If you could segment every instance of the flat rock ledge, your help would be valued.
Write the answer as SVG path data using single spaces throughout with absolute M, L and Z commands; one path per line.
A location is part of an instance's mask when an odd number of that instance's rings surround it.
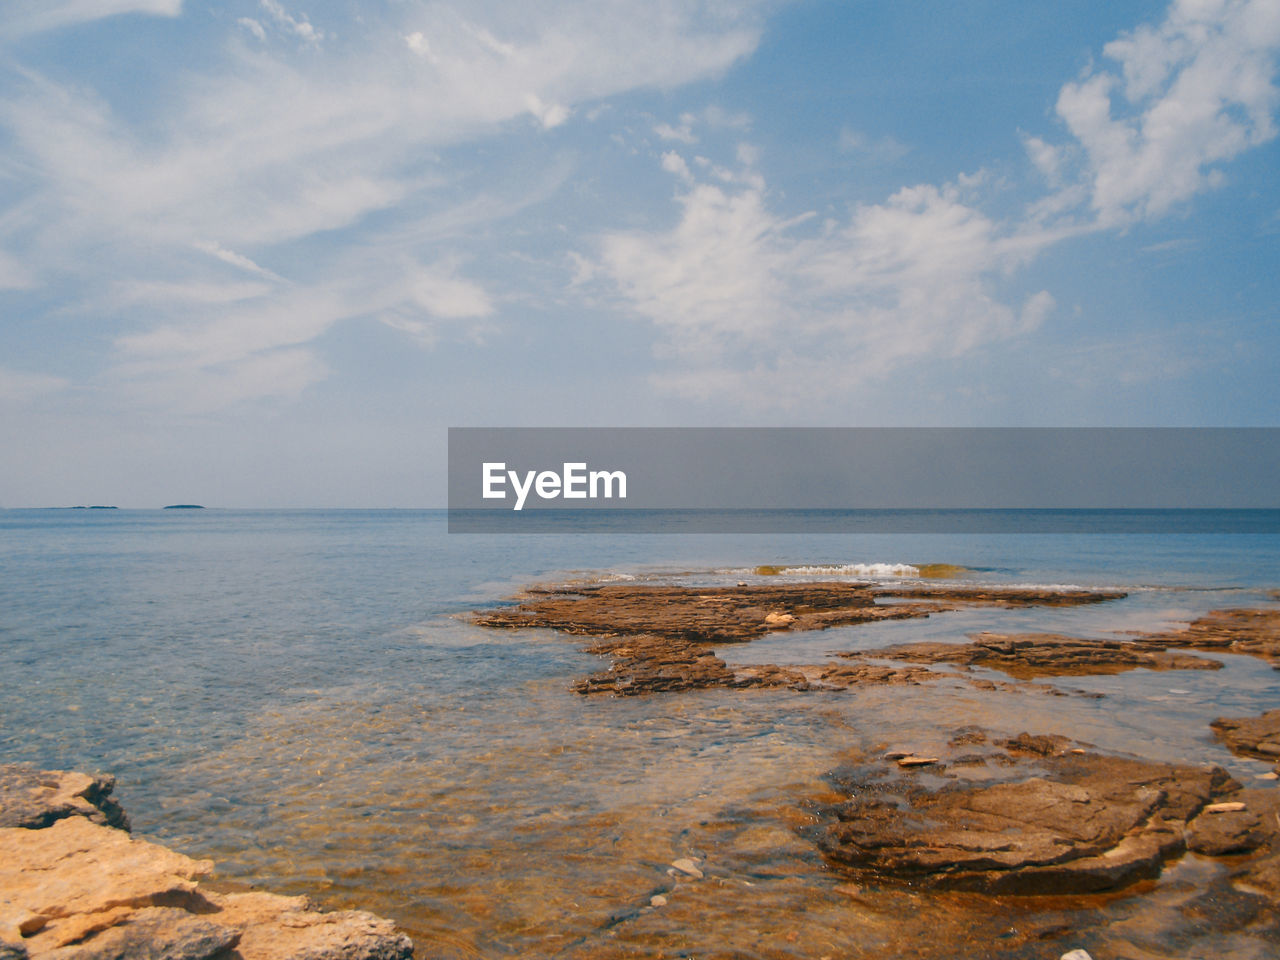
M 946 675 L 921 666 L 867 662 L 881 657 L 877 650 L 853 656 L 860 661 L 807 665 L 762 664 L 732 667 L 714 653 L 714 644 L 745 643 L 772 633 L 824 629 L 893 620 L 921 618 L 967 606 L 1023 607 L 1092 604 L 1124 597 L 1116 591 L 921 586 L 877 587 L 863 584 L 816 582 L 728 587 L 694 587 L 641 584 L 574 586 L 530 589 L 514 605 L 470 614 L 473 622 L 491 628 L 546 628 L 595 638 L 586 650 L 611 659 L 609 669 L 578 680 L 573 687 L 578 693 L 623 696 L 677 692 L 714 687 L 743 688 L 786 687 L 801 691 L 846 689 L 853 686 L 927 683 Z
M 212 861 L 194 859 L 129 834 L 123 811 L 111 797 L 112 778 L 18 766 L 0 767 L 0 960 L 406 960 L 413 955 L 413 943 L 387 920 L 362 911 L 321 912 L 307 897 L 288 897 L 259 892 L 221 894 L 201 887 L 198 880 L 213 870 Z
M 1103 590 L 913 586 L 883 587 L 841 582 L 811 582 L 781 585 L 717 586 L 700 587 L 642 584 L 620 584 L 532 588 L 515 605 L 472 613 L 471 621 L 484 626 L 502 628 L 549 628 L 573 635 L 608 637 L 647 635 L 702 644 L 742 643 L 776 632 L 814 630 L 888 620 L 919 618 L 969 605 L 1005 607 L 1064 606 L 1098 603 L 1125 597 L 1124 592 Z
M 973 635 L 971 644 L 927 642 L 890 647 L 875 652 L 876 656 L 909 662 L 994 668 L 1018 679 L 1058 676 L 1113 674 L 1139 668 L 1151 670 L 1219 670 L 1222 665 L 1219 661 L 1182 653 L 1170 652 L 1163 647 L 1153 648 L 1135 640 L 1095 640 L 1055 634 L 1002 634 L 987 632 Z M 866 652 L 847 656 L 865 656 Z
M 849 799 L 824 811 L 828 818 L 817 840 L 831 862 L 865 882 L 899 882 L 913 887 L 957 890 L 996 895 L 1068 895 L 1107 892 L 1159 875 L 1165 862 L 1189 850 L 1206 856 L 1231 857 L 1237 883 L 1273 896 L 1280 891 L 1279 792 L 1243 788 L 1218 767 L 1179 766 L 1088 752 L 1062 737 L 1024 735 L 992 745 L 979 733 L 953 740 L 955 755 L 918 766 L 903 763 L 899 752 L 835 772 L 831 779 Z M 965 768 L 987 767 L 980 777 L 956 775 Z
M 1211 723 L 1211 728 L 1230 750 L 1238 755 L 1273 762 L 1276 772 L 1280 774 L 1280 709 L 1268 711 L 1256 717 L 1228 718 L 1218 718 Z

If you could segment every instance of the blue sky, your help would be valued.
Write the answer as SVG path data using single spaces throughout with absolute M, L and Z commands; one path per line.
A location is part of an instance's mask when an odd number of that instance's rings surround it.
M 0 24 L 0 506 L 198 502 L 228 506 L 429 506 L 443 503 L 447 426 L 772 425 L 1275 425 L 1280 419 L 1280 139 L 1280 1 L 1184 0 L 1167 3 L 701 2 L 694 0 L 563 0 L 543 3 L 308 0 L 7 0 Z

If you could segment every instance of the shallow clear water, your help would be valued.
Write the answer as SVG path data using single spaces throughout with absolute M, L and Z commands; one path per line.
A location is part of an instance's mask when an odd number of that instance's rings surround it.
M 969 632 L 1046 630 L 1098 637 L 1167 626 L 1224 606 L 1267 606 L 1280 582 L 1280 536 L 1180 536 L 756 535 L 722 536 L 448 536 L 441 511 L 0 511 L 0 757 L 53 767 L 112 771 L 137 831 L 218 861 L 220 877 L 284 892 L 312 892 L 331 905 L 360 905 L 392 916 L 420 940 L 419 956 L 604 955 L 870 956 L 916 931 L 927 942 L 960 902 L 934 896 L 905 919 L 847 894 L 802 834 L 828 773 L 848 755 L 899 744 L 922 750 L 960 725 L 980 725 L 1002 733 L 1053 732 L 1154 759 L 1220 763 L 1245 779 L 1264 767 L 1232 757 L 1209 736 L 1209 719 L 1275 707 L 1278 674 L 1257 660 L 1223 656 L 1224 669 L 1062 679 L 1058 687 L 1106 694 L 1103 698 L 983 693 L 960 683 L 815 694 L 715 690 L 623 700 L 581 698 L 568 685 L 600 665 L 573 640 L 545 631 L 485 631 L 455 615 L 503 601 L 524 585 L 583 576 L 656 576 L 724 582 L 753 578 L 756 564 L 953 563 L 983 582 L 1119 586 L 1133 591 L 1125 601 L 1069 609 L 977 610 L 815 633 L 784 634 L 720 651 L 733 662 L 816 663 L 833 653 L 921 639 L 962 639 Z M 693 884 L 667 875 L 668 863 L 680 855 L 702 858 L 708 877 Z M 1201 870 L 1188 860 L 1153 897 Z M 646 905 L 659 892 L 671 901 L 657 911 Z

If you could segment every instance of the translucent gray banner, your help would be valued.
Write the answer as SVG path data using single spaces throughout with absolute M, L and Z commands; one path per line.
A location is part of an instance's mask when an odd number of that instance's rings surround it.
M 449 432 L 449 532 L 738 533 L 750 532 L 1189 533 L 1280 533 L 1280 428 L 451 428 Z

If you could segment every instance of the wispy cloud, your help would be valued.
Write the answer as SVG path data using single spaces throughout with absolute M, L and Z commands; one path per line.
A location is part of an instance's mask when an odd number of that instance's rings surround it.
M 80 24 L 128 13 L 135 13 L 174 17 L 180 14 L 184 0 L 7 0 L 4 11 L 0 16 L 0 39 L 16 37 Z
M 138 122 L 138 103 L 114 103 L 109 94 L 23 68 L 0 94 L 0 125 L 23 198 L 0 219 L 0 287 L 112 274 L 111 298 L 129 297 L 138 309 L 118 336 L 116 382 L 203 382 L 205 398 L 288 394 L 324 376 L 324 365 L 300 352 L 340 321 L 380 316 L 424 341 L 439 332 L 441 322 L 478 322 L 494 311 L 494 297 L 481 282 L 464 276 L 449 248 L 439 246 L 443 221 L 467 206 L 473 227 L 507 216 L 521 205 L 482 194 L 469 206 L 456 201 L 466 175 L 440 161 L 440 153 L 533 126 L 532 135 L 564 126 L 580 105 L 639 88 L 669 88 L 718 73 L 755 49 L 761 26 L 750 4 L 731 11 L 697 0 L 655 4 L 632 0 L 606 5 L 580 0 L 533 6 L 399 3 L 377 17 L 346 21 L 340 46 L 291 0 L 259 0 L 255 14 L 228 21 L 216 67 L 179 76 Z M 0 12 L 0 33 L 33 32 L 127 11 L 179 15 L 179 0 L 30 1 Z M 297 247 L 324 237 L 320 258 L 297 253 Z M 172 305 L 183 298 L 196 308 L 177 316 Z M 245 274 L 266 286 L 245 285 Z
M 874 163 L 883 164 L 893 163 L 910 153 L 910 148 L 892 136 L 872 137 L 844 126 L 840 131 L 838 139 L 838 148 L 841 152 L 862 158 Z

